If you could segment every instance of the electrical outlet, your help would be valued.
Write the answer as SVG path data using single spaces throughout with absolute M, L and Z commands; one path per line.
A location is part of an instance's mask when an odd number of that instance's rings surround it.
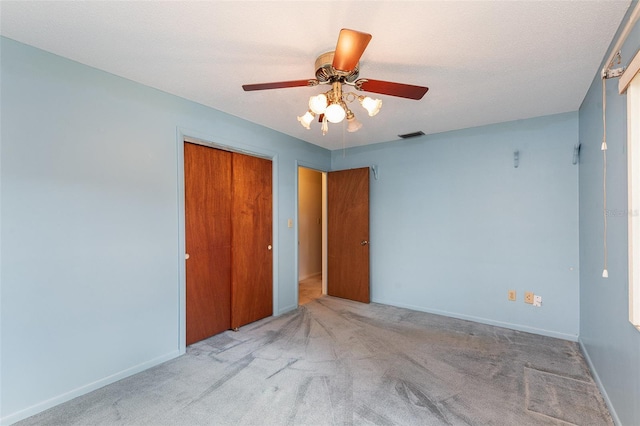
M 516 301 L 516 291 L 514 290 L 508 290 L 508 300 L 511 301 Z
M 542 297 L 538 295 L 534 295 L 534 297 L 533 306 L 537 307 L 541 307 L 542 303 Z
M 524 298 L 524 302 L 528 304 L 533 304 L 534 302 L 534 293 L 532 292 L 525 292 Z

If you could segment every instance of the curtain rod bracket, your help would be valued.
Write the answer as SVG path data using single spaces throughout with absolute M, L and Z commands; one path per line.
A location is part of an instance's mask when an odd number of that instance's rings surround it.
M 626 68 L 627 67 L 620 67 L 622 68 L 610 69 L 603 69 L 602 74 L 602 78 L 604 79 L 617 78 L 621 76 L 624 72 Z

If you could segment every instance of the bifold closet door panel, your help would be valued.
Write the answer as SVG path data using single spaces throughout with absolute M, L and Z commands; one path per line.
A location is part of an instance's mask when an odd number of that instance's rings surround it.
M 189 255 L 186 265 L 186 339 L 187 345 L 204 339 L 231 328 L 231 231 L 232 153 L 190 143 L 184 143 L 186 251 Z
M 235 153 L 232 158 L 233 191 L 232 200 L 232 251 L 231 276 L 232 328 L 236 328 L 273 314 L 273 255 L 272 194 L 272 161 Z

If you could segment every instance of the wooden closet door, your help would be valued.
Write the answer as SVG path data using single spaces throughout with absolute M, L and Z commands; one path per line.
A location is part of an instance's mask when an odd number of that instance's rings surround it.
M 273 236 L 272 213 L 272 161 L 235 153 L 232 158 L 233 189 L 232 204 L 232 259 L 231 276 L 232 288 L 231 298 L 232 328 L 236 328 L 273 314 L 273 261 L 272 252 Z
M 231 267 L 231 153 L 195 144 L 184 143 L 186 250 L 190 257 L 186 262 L 186 345 L 191 344 L 231 328 L 231 295 L 230 291 Z

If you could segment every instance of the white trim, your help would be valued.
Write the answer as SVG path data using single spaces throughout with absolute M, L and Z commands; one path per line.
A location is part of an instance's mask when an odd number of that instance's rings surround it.
M 632 79 L 627 91 L 627 127 L 628 195 L 628 270 L 629 292 L 629 321 L 640 331 L 640 183 L 640 118 L 640 76 Z
M 620 425 L 622 424 L 604 386 L 593 363 L 585 345 L 581 338 L 578 342 L 581 349 L 583 355 L 588 365 L 590 371 L 597 386 L 600 391 L 603 398 L 613 420 L 615 425 Z
M 294 290 L 295 303 L 296 309 L 299 305 L 299 282 L 301 279 L 299 265 L 300 248 L 299 239 L 300 239 L 299 232 L 299 217 L 300 203 L 299 196 L 300 174 L 300 169 L 301 165 L 299 160 L 295 160 L 295 183 L 294 187 L 295 197 L 295 207 L 293 216 L 294 224 L 294 242 L 295 246 L 294 255 L 294 284 L 295 292 Z
M 276 316 L 284 313 L 279 310 L 279 242 L 278 203 L 279 197 L 278 192 L 279 184 L 278 180 L 279 160 L 277 153 L 270 150 L 238 142 L 188 129 L 178 127 L 176 142 L 178 152 L 177 177 L 178 217 L 178 280 L 179 304 L 178 308 L 179 314 L 179 347 L 182 355 L 186 350 L 186 273 L 185 256 L 186 250 L 185 233 L 184 176 L 184 143 L 189 142 L 224 150 L 241 153 L 261 158 L 269 159 L 272 163 L 272 221 L 273 231 L 272 235 L 273 257 L 273 288 L 272 315 Z
M 326 195 L 326 178 L 327 170 L 318 164 L 311 163 L 306 161 L 295 160 L 296 169 L 295 190 L 295 207 L 294 217 L 295 231 L 295 262 L 294 273 L 296 286 L 295 287 L 295 303 L 296 309 L 299 305 L 299 290 L 298 281 L 304 278 L 299 277 L 299 228 L 297 224 L 299 223 L 299 168 L 302 167 L 314 170 L 322 174 L 322 240 L 322 269 L 319 274 L 322 274 L 322 294 L 327 295 L 327 250 Z
M 316 271 L 318 272 L 313 272 L 308 274 L 304 276 L 300 276 L 299 279 L 299 281 L 301 281 L 315 277 L 320 277 L 322 276 L 322 272 L 320 271 Z
M 177 287 L 178 295 L 178 348 L 181 355 L 186 353 L 186 274 L 185 253 L 186 255 L 185 204 L 184 171 L 184 147 L 185 135 L 181 129 L 177 128 L 176 134 L 177 180 L 177 189 L 178 209 L 177 213 L 178 221 L 178 233 L 177 237 L 178 241 L 178 289 Z
M 606 75 L 606 72 L 609 68 L 612 62 L 615 58 L 624 43 L 633 29 L 637 20 L 640 18 L 640 2 L 638 2 L 629 16 L 629 18 L 622 31 L 618 37 L 616 43 L 611 51 L 602 71 L 603 76 Z
M 327 199 L 328 195 L 327 190 L 327 178 L 329 171 L 322 172 L 322 295 L 328 295 L 328 203 Z
M 627 89 L 631 82 L 640 70 L 640 49 L 634 57 L 631 62 L 626 68 L 619 81 L 619 94 L 623 94 Z
M 181 355 L 178 351 L 173 351 L 161 356 L 126 369 L 77 388 L 13 413 L 0 419 L 0 425 L 9 425 L 42 412 L 48 409 L 93 391 L 156 366 L 173 359 Z
M 412 310 L 422 312 L 470 321 L 509 329 L 519 331 L 576 342 L 580 341 L 577 334 L 573 334 L 563 333 L 551 330 L 543 329 L 520 324 L 495 320 L 483 317 L 468 315 L 450 311 L 426 308 L 422 306 L 413 305 L 386 299 L 372 298 L 371 302 L 403 308 Z

